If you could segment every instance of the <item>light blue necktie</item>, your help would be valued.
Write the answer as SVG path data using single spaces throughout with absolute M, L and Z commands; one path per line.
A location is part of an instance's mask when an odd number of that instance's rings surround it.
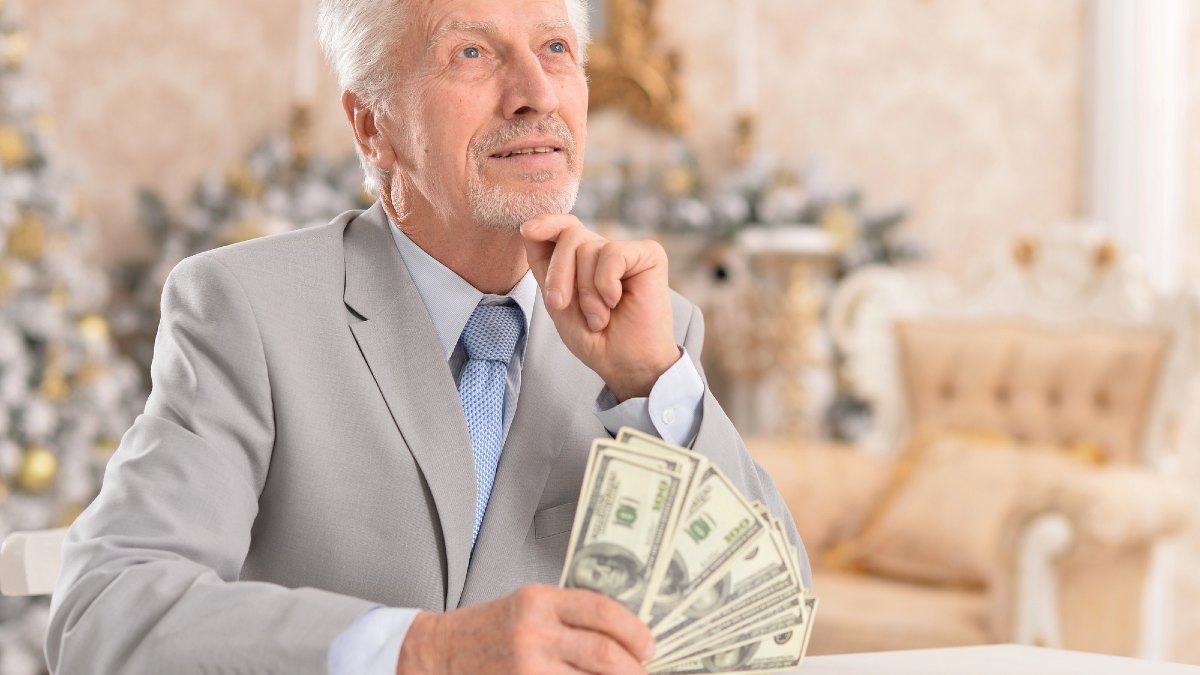
M 525 326 L 521 308 L 514 305 L 481 305 L 476 307 L 460 336 L 468 358 L 461 373 L 458 389 L 467 424 L 472 446 L 476 479 L 476 505 L 472 541 L 472 548 L 478 535 L 491 492 L 504 440 L 504 403 L 508 365 Z

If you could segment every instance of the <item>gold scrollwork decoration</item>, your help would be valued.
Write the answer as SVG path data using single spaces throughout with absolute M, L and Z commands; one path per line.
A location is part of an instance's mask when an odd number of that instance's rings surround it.
M 588 49 L 588 65 L 590 104 L 593 109 L 615 107 L 654 127 L 672 132 L 680 132 L 687 126 L 688 118 L 682 100 L 679 78 L 679 59 L 675 52 L 652 52 L 652 45 L 657 37 L 653 22 L 657 0 L 606 0 L 607 29 Z

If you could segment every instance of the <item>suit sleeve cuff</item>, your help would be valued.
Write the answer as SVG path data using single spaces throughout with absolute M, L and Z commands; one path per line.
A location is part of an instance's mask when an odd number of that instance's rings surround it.
M 406 634 L 420 609 L 376 607 L 364 613 L 345 631 L 338 637 L 329 650 L 328 671 L 330 675 L 395 675 L 400 651 Z
M 606 385 L 594 404 L 594 413 L 609 433 L 615 435 L 622 426 L 629 426 L 658 437 L 669 443 L 687 447 L 694 441 L 702 420 L 702 406 L 705 387 L 697 369 L 684 348 L 680 347 L 681 356 L 655 383 L 648 397 L 631 398 L 621 403 Z

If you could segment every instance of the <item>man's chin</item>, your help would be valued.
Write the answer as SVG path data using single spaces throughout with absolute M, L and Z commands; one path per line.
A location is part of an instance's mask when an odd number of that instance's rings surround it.
M 519 190 L 509 190 L 497 186 L 471 191 L 470 202 L 473 214 L 477 223 L 485 229 L 495 231 L 515 231 L 526 221 L 543 214 L 568 214 L 574 205 L 578 185 L 553 185 L 542 183 L 524 186 Z

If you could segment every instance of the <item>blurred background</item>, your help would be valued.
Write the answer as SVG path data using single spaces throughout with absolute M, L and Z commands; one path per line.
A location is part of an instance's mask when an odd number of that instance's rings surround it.
M 602 234 L 658 238 L 671 253 L 673 285 L 705 309 L 708 329 L 704 358 L 711 387 L 787 498 L 814 563 L 819 609 L 810 654 L 999 642 L 1021 642 L 1200 664 L 1200 591 L 1200 377 L 1200 191 L 1185 187 L 1200 180 L 1200 3 L 1187 0 L 593 0 L 588 159 L 576 214 Z M 201 250 L 320 223 L 368 203 L 333 79 L 315 44 L 313 0 L 209 0 L 205 2 L 0 0 L 0 533 L 66 526 L 96 495 L 105 463 L 145 399 L 160 287 L 174 263 Z M 0 674 L 40 673 L 47 598 L 1 598 Z

